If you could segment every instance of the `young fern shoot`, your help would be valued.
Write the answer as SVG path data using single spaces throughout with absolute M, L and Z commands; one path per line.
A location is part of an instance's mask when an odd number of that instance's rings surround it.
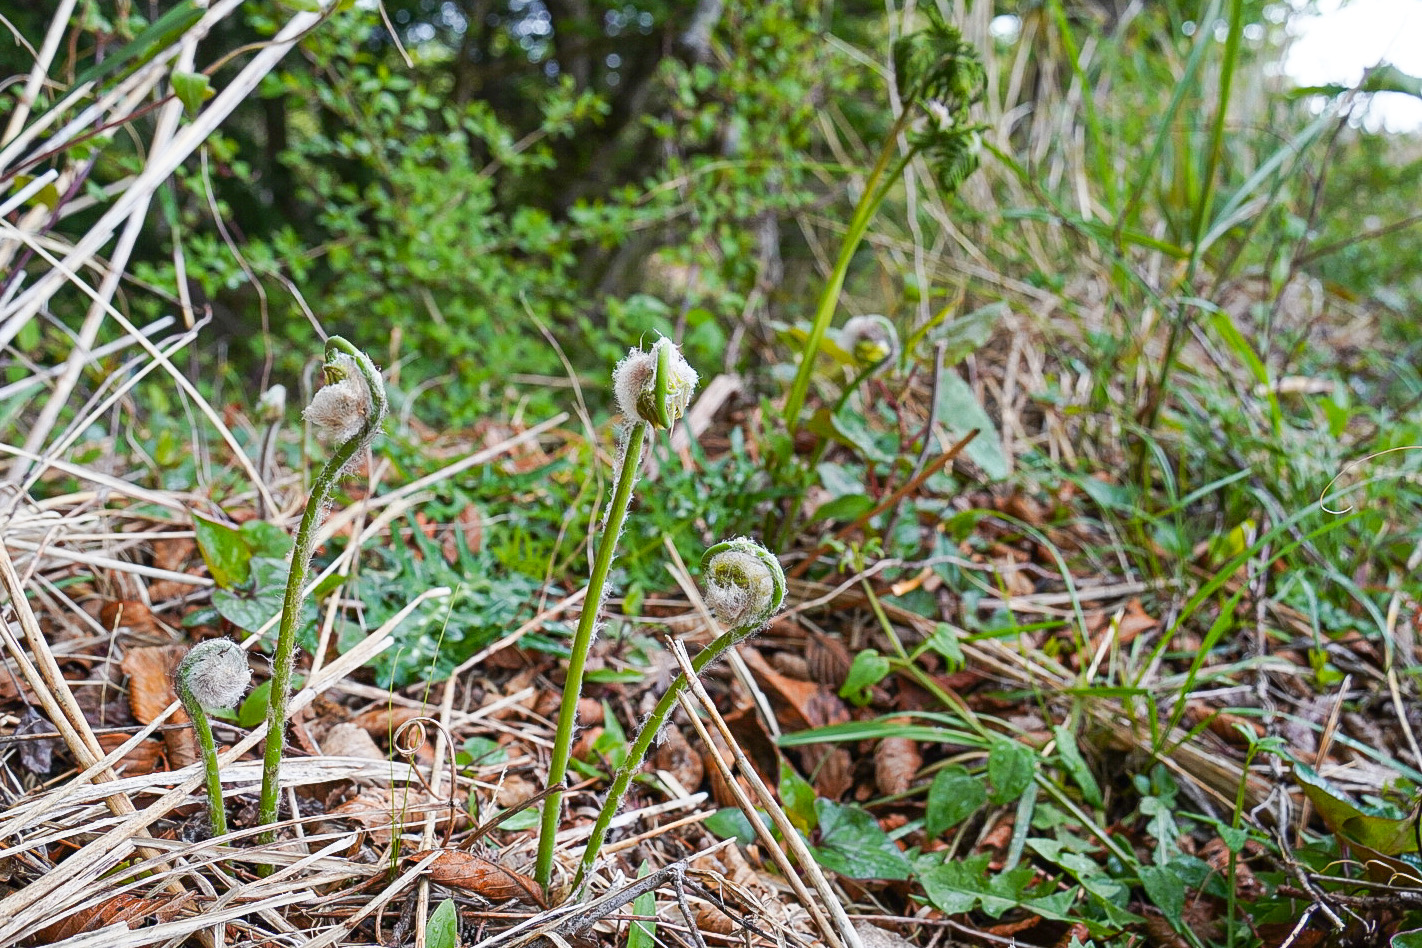
M 334 454 L 315 478 L 295 539 L 273 660 L 262 785 L 258 813 L 259 825 L 275 823 L 278 814 L 279 782 L 296 645 L 296 634 L 317 528 L 334 487 L 360 451 L 367 447 L 379 431 L 389 405 L 381 373 L 368 356 L 342 337 L 332 336 L 325 346 L 324 382 L 303 415 L 322 434 L 337 445 Z M 267 843 L 275 838 L 274 830 L 265 832 L 259 840 Z
M 726 629 L 692 660 L 692 669 L 699 674 L 730 648 L 764 627 L 782 606 L 786 589 L 785 575 L 778 559 L 760 544 L 742 536 L 713 546 L 703 557 L 704 601 L 714 617 Z M 575 892 L 591 871 L 604 839 L 631 782 L 689 682 L 685 675 L 679 675 L 664 693 L 638 733 L 614 779 L 585 848 L 573 887 Z
M 246 654 L 237 644 L 228 639 L 214 639 L 199 643 L 190 650 L 179 665 L 174 675 L 176 692 L 193 725 L 206 773 L 206 787 L 212 837 L 220 837 L 227 833 L 224 803 L 214 738 L 206 711 L 234 707 L 250 683 L 251 673 Z
M 579 623 L 574 636 L 549 766 L 548 788 L 559 787 L 565 777 L 571 751 L 584 670 L 606 594 L 606 582 L 640 467 L 649 430 L 668 429 L 686 412 L 699 377 L 671 340 L 661 337 L 649 351 L 634 348 L 615 369 L 613 379 L 617 403 L 627 423 L 614 475 L 613 495 L 601 527 Z M 553 790 L 544 802 L 534 879 L 547 891 L 550 880 L 555 837 L 561 818 L 562 790 Z

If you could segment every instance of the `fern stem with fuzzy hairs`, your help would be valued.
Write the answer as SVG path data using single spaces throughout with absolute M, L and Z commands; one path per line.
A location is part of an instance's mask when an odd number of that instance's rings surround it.
M 585 664 L 606 592 L 606 582 L 632 493 L 640 468 L 647 434 L 652 424 L 633 419 L 628 430 L 616 473 L 613 495 L 601 533 L 578 626 L 573 640 L 548 775 L 548 788 L 559 787 L 566 776 Z M 562 795 L 561 788 L 553 790 L 544 801 L 535 874 L 536 881 L 546 890 L 550 879 L 555 836 L 560 822 Z
M 329 388 L 353 382 L 367 390 L 368 401 L 356 411 L 358 424 L 349 423 L 342 427 L 342 419 L 324 418 L 319 422 L 345 435 L 338 448 L 315 479 L 295 539 L 273 659 L 264 756 L 263 777 L 258 810 L 258 825 L 268 825 L 277 821 L 280 787 L 279 783 L 296 646 L 296 632 L 304 596 L 304 587 L 313 554 L 316 530 L 335 485 L 359 451 L 368 446 L 381 426 L 388 404 L 380 372 L 363 352 L 341 337 L 333 335 L 326 344 L 326 381 Z M 275 830 L 268 830 L 259 836 L 260 844 L 275 841 Z M 312 408 L 330 409 L 325 400 L 313 399 Z M 352 369 L 359 378 L 350 376 Z

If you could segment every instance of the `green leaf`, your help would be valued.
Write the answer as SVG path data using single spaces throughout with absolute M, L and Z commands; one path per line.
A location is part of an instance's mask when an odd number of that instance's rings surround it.
M 426 928 L 425 948 L 458 948 L 458 938 L 459 918 L 456 906 L 452 899 L 444 899 L 429 916 Z
M 1017 799 L 1032 781 L 1035 767 L 1035 754 L 1030 748 L 1014 740 L 1000 739 L 994 741 L 989 751 L 987 772 L 993 787 L 992 802 L 1000 805 Z
M 594 740 L 591 750 L 596 755 L 603 755 L 613 767 L 619 767 L 625 759 L 627 750 L 627 740 L 623 729 L 607 701 L 603 701 L 603 732 Z
M 212 597 L 213 606 L 220 615 L 244 631 L 254 632 L 282 612 L 289 567 L 285 561 L 256 556 L 249 561 L 250 576 L 248 581 L 237 588 L 216 590 Z M 303 601 L 298 624 L 298 630 L 315 623 L 318 611 L 311 599 Z
M 242 524 L 239 530 L 242 542 L 246 544 L 251 556 L 278 559 L 285 559 L 291 551 L 293 540 L 282 528 L 273 523 L 263 520 L 251 520 Z
M 908 859 L 888 837 L 871 814 L 858 806 L 844 805 L 820 798 L 815 802 L 819 825 L 819 845 L 810 848 L 814 857 L 821 865 L 849 878 L 860 879 L 908 879 L 913 866 Z
M 947 670 L 951 672 L 957 672 L 965 668 L 966 660 L 961 648 L 957 630 L 947 623 L 939 622 L 930 638 L 926 642 L 927 646 L 944 658 Z
M 869 511 L 875 506 L 873 499 L 863 494 L 850 494 L 830 500 L 816 508 L 810 518 L 811 523 L 827 520 L 834 521 L 853 521 Z
M 938 417 L 953 440 L 960 440 L 976 429 L 980 432 L 964 450 L 964 455 L 980 467 L 990 480 L 1000 480 L 1008 476 L 1009 468 L 997 428 L 977 400 L 971 387 L 955 372 L 945 371 L 939 381 L 936 403 Z
M 191 116 L 197 114 L 203 102 L 215 95 L 208 76 L 200 73 L 174 72 L 170 78 L 174 93 L 182 103 L 186 112 Z
M 1081 754 L 1073 733 L 1065 727 L 1055 726 L 1053 732 L 1057 749 L 1057 756 L 1063 767 L 1080 789 L 1084 800 L 1090 806 L 1100 809 L 1104 804 L 1100 788 L 1088 765 Z
M 639 921 L 630 922 L 625 948 L 654 948 L 656 943 L 655 938 L 656 923 Z M 631 909 L 633 915 L 656 917 L 656 904 L 655 891 L 648 891 L 638 896 L 633 900 Z M 644 860 L 638 871 L 638 879 L 643 878 L 650 873 L 650 864 Z
M 1024 863 L 1009 871 L 987 876 L 990 854 L 981 854 L 963 860 L 948 862 L 922 873 L 920 881 L 930 902 L 946 914 L 952 915 L 968 912 L 980 907 L 985 914 L 995 918 L 1014 908 L 1024 908 L 1047 919 L 1064 920 L 1075 895 L 1073 890 L 1051 893 L 1034 893 L 1029 887 L 1036 870 L 1029 864 Z M 1055 887 L 1055 883 L 1049 882 L 1047 886 Z
M 1390 948 L 1422 948 L 1422 929 L 1413 929 L 1398 932 L 1390 938 Z
M 999 301 L 958 317 L 938 330 L 930 334 L 930 338 L 945 343 L 944 366 L 949 367 L 954 366 L 986 345 L 993 331 L 1010 308 L 1004 303 Z
M 705 828 L 719 838 L 724 839 L 734 838 L 742 845 L 750 845 L 758 839 L 757 834 L 749 820 L 739 808 L 731 807 L 718 810 L 703 822 Z M 769 817 L 757 809 L 759 816 L 767 827 L 771 825 Z
M 481 766 L 501 763 L 509 760 L 506 748 L 490 738 L 481 736 L 476 736 L 465 740 L 462 746 L 464 753 L 468 755 L 469 759 L 467 766 Z
M 1165 866 L 1146 865 L 1141 867 L 1139 874 L 1142 885 L 1151 901 L 1159 908 L 1171 925 L 1178 930 L 1182 923 L 1182 915 L 1185 903 L 1185 885 L 1174 870 Z
M 510 816 L 498 825 L 499 830 L 514 831 L 529 829 L 539 825 L 541 821 L 541 807 L 529 807 Z
M 961 765 L 952 765 L 939 771 L 930 787 L 927 799 L 925 822 L 925 830 L 929 837 L 937 837 L 947 829 L 967 818 L 988 800 L 987 788 L 982 778 L 974 775 Z
M 818 818 L 815 806 L 816 796 L 813 787 L 796 772 L 783 758 L 780 763 L 779 792 L 781 802 L 792 824 L 798 830 L 807 835 L 818 826 Z
M 872 699 L 872 688 L 885 678 L 891 669 L 889 661 L 873 649 L 866 649 L 856 655 L 845 680 L 838 693 L 842 697 L 859 707 L 867 706 Z
M 246 582 L 250 574 L 251 549 L 245 542 L 239 529 L 194 515 L 193 521 L 197 545 L 213 579 L 221 588 L 230 589 Z

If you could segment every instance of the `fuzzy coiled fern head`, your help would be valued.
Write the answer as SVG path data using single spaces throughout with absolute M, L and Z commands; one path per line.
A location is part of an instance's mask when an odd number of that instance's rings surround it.
M 853 357 L 856 363 L 862 366 L 871 366 L 897 355 L 899 342 L 896 329 L 887 317 L 877 314 L 849 318 L 840 331 L 840 346 Z
M 328 341 L 323 369 L 324 383 L 302 414 L 320 434 L 335 443 L 344 443 L 364 433 L 367 441 L 373 437 L 385 415 L 388 403 L 381 373 L 367 355 L 340 337 L 333 337 Z
M 729 629 L 742 631 L 747 634 L 765 626 L 783 604 L 786 590 L 785 574 L 777 558 L 763 546 L 745 536 L 715 544 L 705 553 L 702 563 L 704 589 L 703 598 L 716 619 Z
M 180 687 L 185 687 L 200 706 L 209 709 L 225 709 L 235 706 L 246 690 L 251 678 L 246 652 L 230 639 L 221 638 L 203 641 L 191 648 L 177 668 L 176 677 Z
M 639 419 L 661 429 L 670 428 L 687 410 L 698 381 L 698 375 L 685 359 L 676 344 L 663 336 L 648 350 L 633 348 L 614 370 L 614 389 L 619 409 L 626 419 Z

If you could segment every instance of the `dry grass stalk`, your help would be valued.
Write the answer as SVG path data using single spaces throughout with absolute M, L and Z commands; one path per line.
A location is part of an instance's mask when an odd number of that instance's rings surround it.
M 822 934 L 831 945 L 842 945 L 846 948 L 864 948 L 843 906 L 796 829 L 748 760 L 695 673 L 683 644 L 678 640 L 672 644 L 673 654 L 688 680 L 689 689 L 731 750 L 742 774 L 750 784 L 761 806 L 771 817 L 800 868 L 835 921 L 833 927 L 824 920 L 813 900 L 801 895 L 802 903 L 820 923 Z M 716 761 L 720 756 L 705 731 L 687 697 L 683 696 L 682 705 Z M 738 802 L 759 834 L 763 825 L 753 806 L 740 802 L 743 794 L 736 790 L 736 781 L 732 778 L 727 781 L 737 795 Z M 782 869 L 790 879 L 798 878 L 796 871 L 788 865 L 788 859 Z M 771 853 L 785 853 L 771 842 Z

